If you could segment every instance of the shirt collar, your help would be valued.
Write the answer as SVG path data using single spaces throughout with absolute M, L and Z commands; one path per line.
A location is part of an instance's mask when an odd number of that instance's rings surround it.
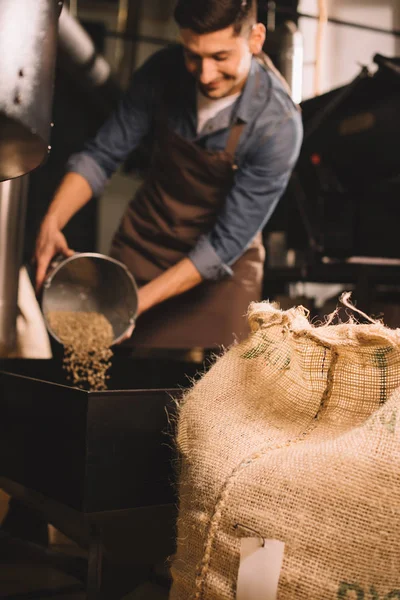
M 268 79 L 261 76 L 263 69 L 257 58 L 253 56 L 251 63 L 250 71 L 241 96 L 238 102 L 235 118 L 243 122 L 247 122 L 250 121 L 260 104 L 266 97 L 268 85 Z
M 265 99 L 269 89 L 269 78 L 261 76 L 264 69 L 257 58 L 253 56 L 251 62 L 250 70 L 241 95 L 238 100 L 233 114 L 230 112 L 232 122 L 240 121 L 246 123 L 253 119 L 259 108 L 265 104 Z M 182 52 L 182 65 L 184 73 L 183 78 L 186 83 L 183 88 L 186 98 L 185 104 L 192 129 L 195 131 L 197 124 L 197 105 L 196 101 L 197 87 L 196 81 L 188 72 L 184 66 Z

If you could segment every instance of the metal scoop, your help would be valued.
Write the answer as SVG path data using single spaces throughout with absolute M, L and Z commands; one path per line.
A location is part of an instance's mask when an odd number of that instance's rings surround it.
M 42 309 L 48 331 L 57 342 L 62 343 L 50 326 L 46 316 L 51 312 L 56 311 L 87 312 L 96 312 L 105 316 L 112 326 L 114 334 L 113 344 L 117 344 L 125 339 L 134 326 L 138 305 L 137 287 L 133 277 L 124 264 L 108 256 L 97 253 L 77 253 L 71 257 L 52 263 L 52 270 L 44 282 L 42 301 Z

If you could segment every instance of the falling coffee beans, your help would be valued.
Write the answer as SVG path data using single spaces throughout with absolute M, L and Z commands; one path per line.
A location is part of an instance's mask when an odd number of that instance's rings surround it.
M 64 353 L 63 366 L 74 386 L 96 391 L 106 389 L 107 372 L 111 365 L 111 360 L 113 353 L 110 347 L 113 341 L 113 332 L 112 325 L 102 314 L 94 312 L 51 311 L 46 315 L 49 325 L 64 346 Z

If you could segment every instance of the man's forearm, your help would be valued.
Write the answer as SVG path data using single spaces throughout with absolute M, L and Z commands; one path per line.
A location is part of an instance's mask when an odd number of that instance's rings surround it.
M 184 257 L 184 259 L 144 286 L 139 291 L 139 302 L 138 315 L 167 299 L 185 292 L 198 285 L 202 281 L 202 277 L 190 259 Z
M 62 181 L 46 214 L 46 218 L 51 218 L 55 220 L 59 229 L 62 230 L 69 221 L 92 197 L 92 190 L 89 184 L 84 177 L 76 173 L 71 172 L 66 174 Z

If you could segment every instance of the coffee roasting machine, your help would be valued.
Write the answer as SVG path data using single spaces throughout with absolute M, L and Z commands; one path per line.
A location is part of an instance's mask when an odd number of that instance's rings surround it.
M 8 354 L 15 346 L 15 327 L 17 312 L 18 275 L 22 257 L 23 231 L 25 218 L 27 183 L 25 175 L 40 165 L 49 151 L 53 90 L 57 37 L 57 24 L 63 2 L 52 0 L 38 0 L 32 3 L 21 0 L 6 0 L 0 3 L 0 63 L 1 67 L 0 102 L 0 223 L 1 230 L 0 245 L 0 357 Z
M 0 87 L 0 357 L 11 356 L 15 350 L 19 269 L 21 265 L 26 216 L 29 173 L 45 162 L 51 149 L 53 100 L 56 60 L 59 66 L 78 82 L 83 96 L 89 97 L 93 112 L 98 114 L 103 118 L 109 114 L 119 96 L 119 89 L 112 77 L 108 63 L 97 53 L 91 39 L 76 19 L 69 14 L 61 0 L 5 0 L 0 3 L 0 66 L 2 75 Z

